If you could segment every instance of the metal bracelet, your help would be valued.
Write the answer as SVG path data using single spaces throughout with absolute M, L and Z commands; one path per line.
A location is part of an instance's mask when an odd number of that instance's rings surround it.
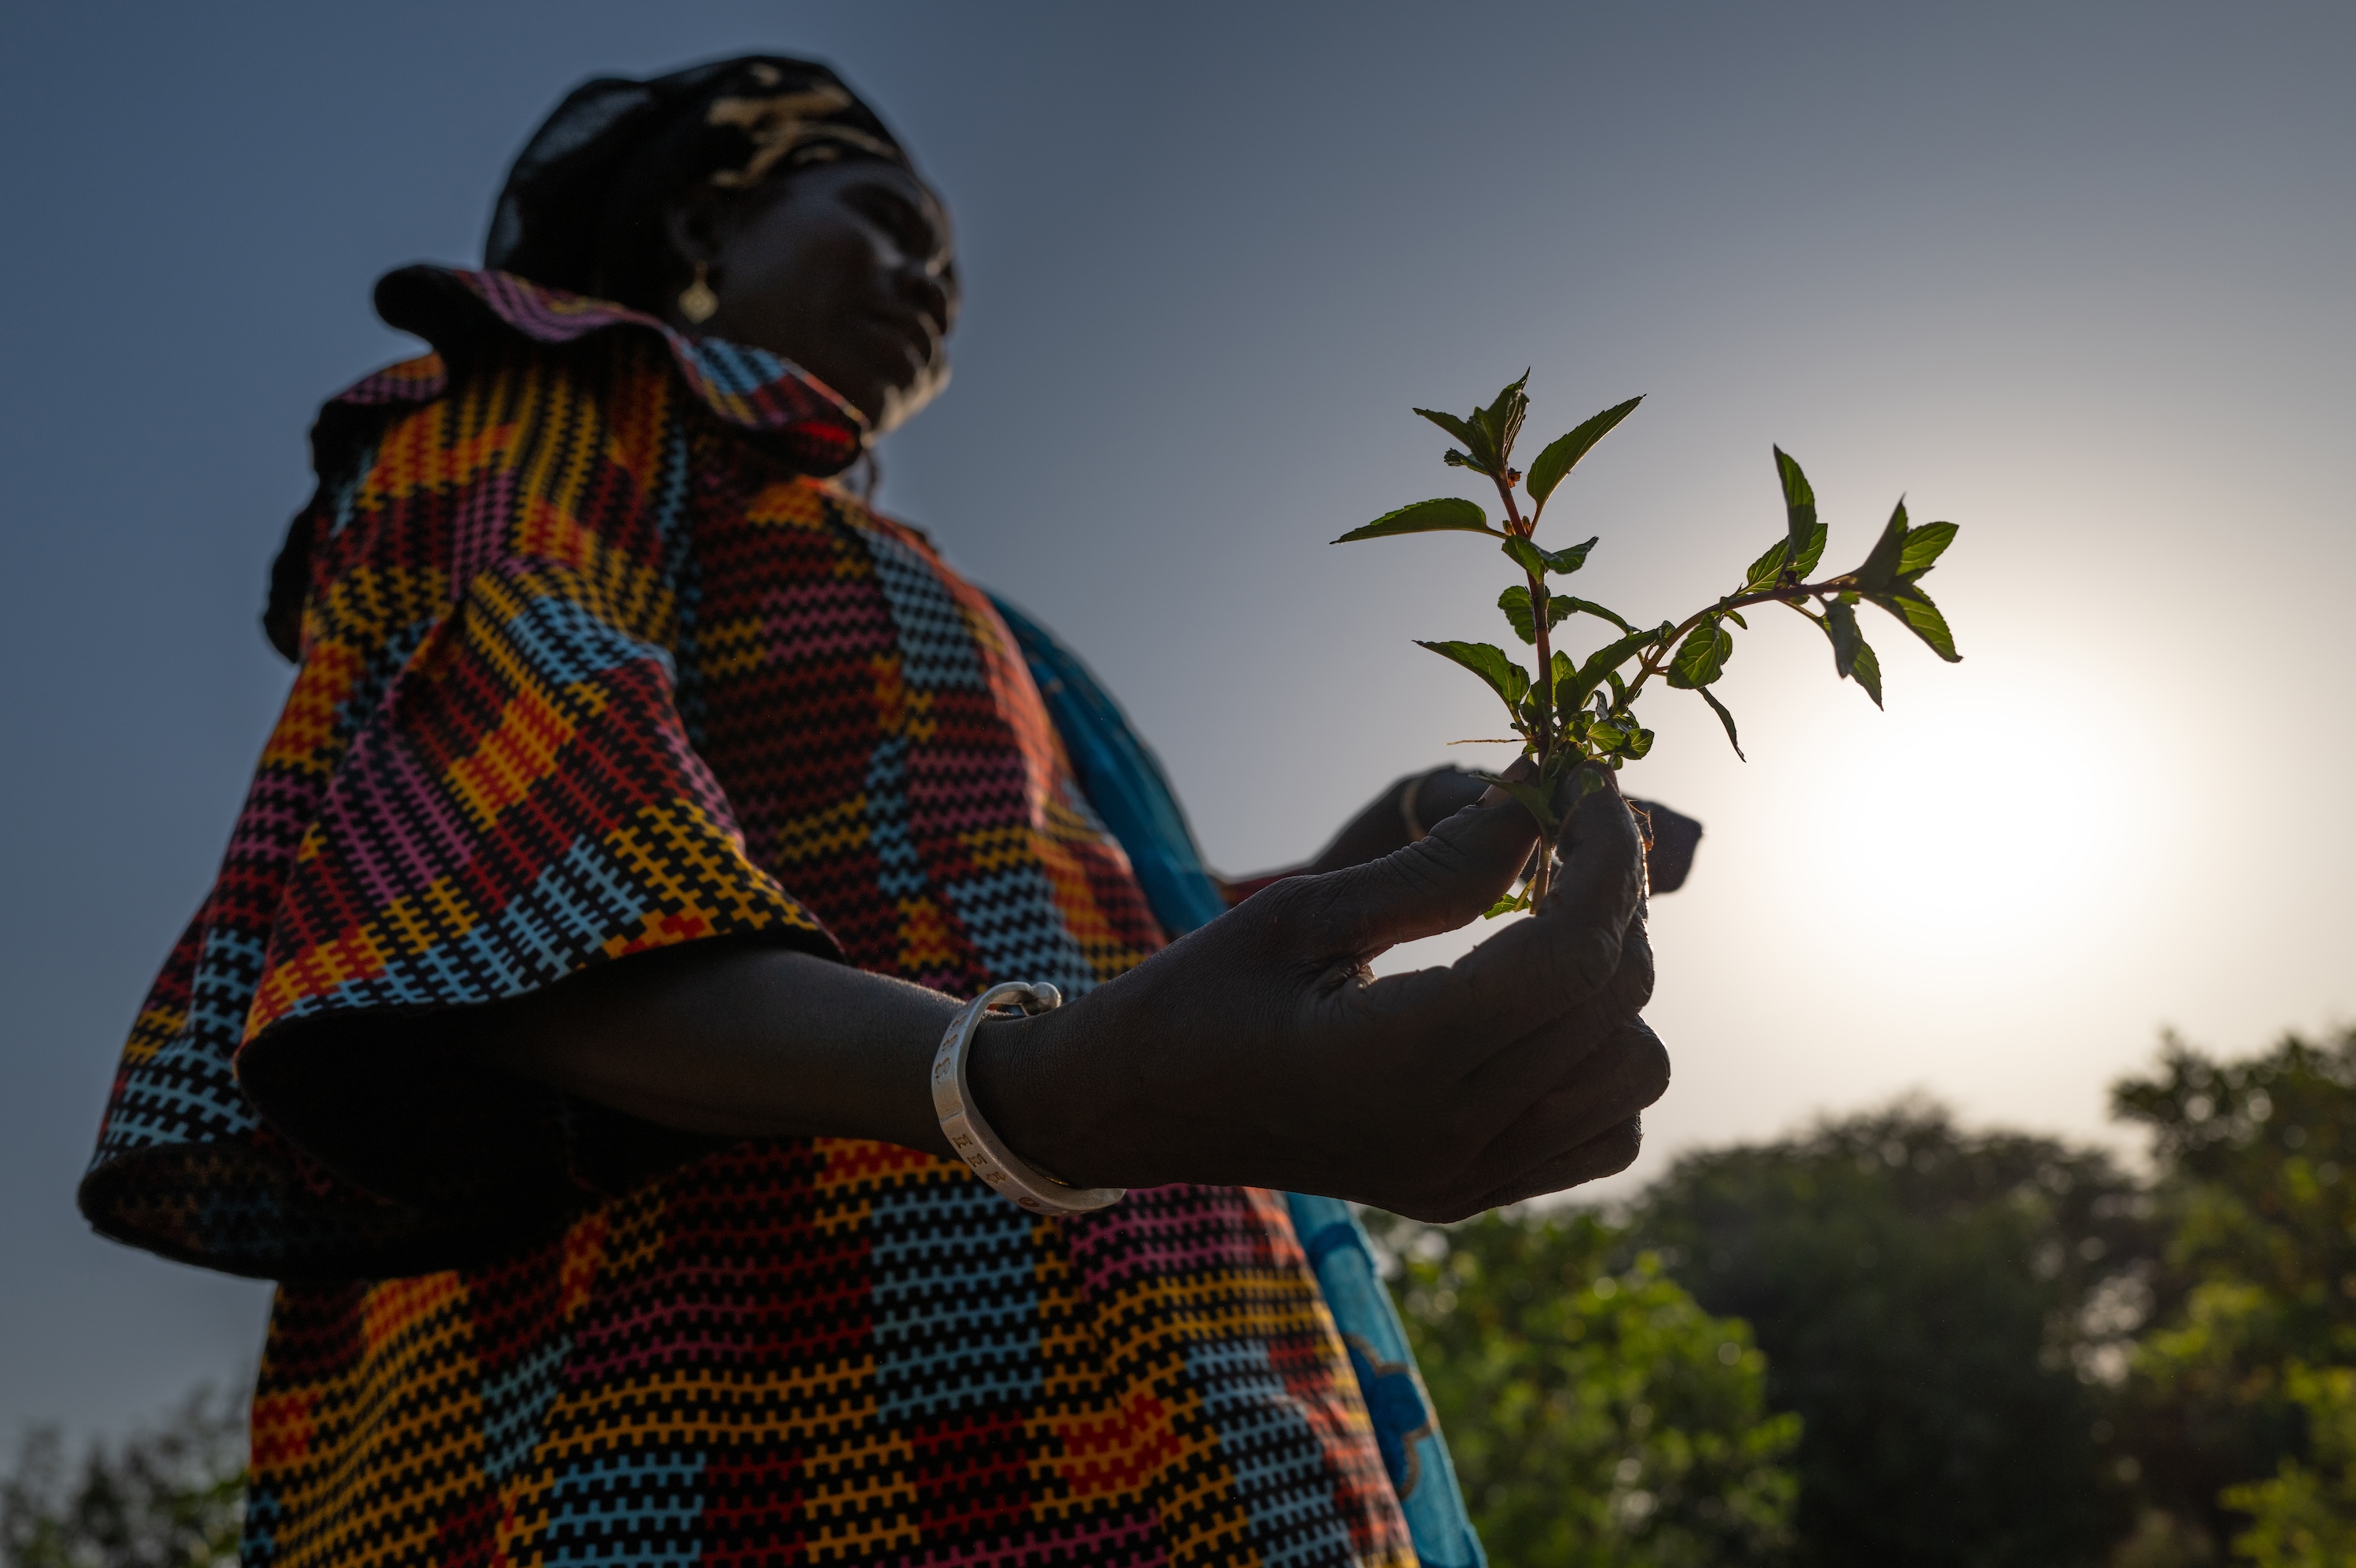
M 1061 993 L 1051 984 L 1004 983 L 991 987 L 959 1010 L 941 1040 L 931 1071 L 932 1097 L 940 1125 L 950 1145 L 977 1175 L 1002 1195 L 1031 1212 L 1051 1215 L 1073 1215 L 1104 1209 L 1124 1199 L 1126 1188 L 1077 1188 L 1051 1178 L 1014 1155 L 989 1126 L 971 1099 L 966 1069 L 970 1044 L 979 1025 L 994 1008 L 1012 1006 L 1032 1015 L 1061 1006 Z

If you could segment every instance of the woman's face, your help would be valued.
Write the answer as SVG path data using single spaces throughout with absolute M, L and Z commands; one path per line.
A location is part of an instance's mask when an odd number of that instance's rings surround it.
M 686 323 L 669 301 L 667 313 L 680 329 L 770 349 L 819 379 L 867 415 L 878 434 L 905 421 L 941 389 L 949 377 L 945 340 L 955 321 L 959 294 L 948 214 L 931 192 L 906 169 L 882 162 L 855 161 L 798 168 L 745 201 L 712 209 L 702 222 L 692 207 L 673 214 L 672 240 L 691 265 L 702 260 L 719 308 L 702 323 Z

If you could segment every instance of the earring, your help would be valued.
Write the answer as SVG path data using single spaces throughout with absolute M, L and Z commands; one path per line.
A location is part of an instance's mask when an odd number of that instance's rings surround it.
M 693 282 L 678 295 L 678 306 L 682 316 L 691 323 L 699 325 L 710 319 L 717 311 L 720 300 L 708 283 L 708 263 L 697 261 Z

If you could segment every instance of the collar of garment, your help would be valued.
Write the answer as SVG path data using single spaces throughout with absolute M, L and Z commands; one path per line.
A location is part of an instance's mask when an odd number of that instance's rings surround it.
M 506 333 L 557 346 L 608 331 L 653 331 L 665 340 L 686 384 L 716 418 L 771 445 L 801 471 L 821 477 L 841 472 L 859 456 L 867 436 L 867 420 L 858 410 L 816 378 L 768 350 L 713 338 L 691 338 L 648 315 L 609 302 L 538 284 L 509 273 L 418 264 L 396 270 L 378 281 L 373 297 L 378 313 L 389 325 L 423 338 L 436 350 L 436 357 L 408 360 L 364 379 L 332 401 L 348 407 L 427 401 L 443 394 L 448 368 L 492 334 Z

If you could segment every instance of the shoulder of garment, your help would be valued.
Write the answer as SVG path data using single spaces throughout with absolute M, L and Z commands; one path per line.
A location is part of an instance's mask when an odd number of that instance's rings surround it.
M 352 384 L 324 404 L 311 432 L 313 463 L 323 492 L 294 518 L 273 566 L 263 627 L 274 647 L 290 659 L 295 656 L 313 528 L 322 500 L 390 419 L 438 400 L 474 360 L 534 346 L 558 350 L 601 338 L 637 337 L 662 344 L 681 384 L 714 419 L 800 472 L 821 479 L 840 473 L 859 457 L 868 434 L 865 416 L 825 384 L 780 356 L 755 347 L 683 335 L 654 316 L 609 302 L 538 284 L 509 273 L 416 264 L 388 272 L 375 286 L 375 309 L 387 324 L 424 339 L 432 351 L 378 370 Z

